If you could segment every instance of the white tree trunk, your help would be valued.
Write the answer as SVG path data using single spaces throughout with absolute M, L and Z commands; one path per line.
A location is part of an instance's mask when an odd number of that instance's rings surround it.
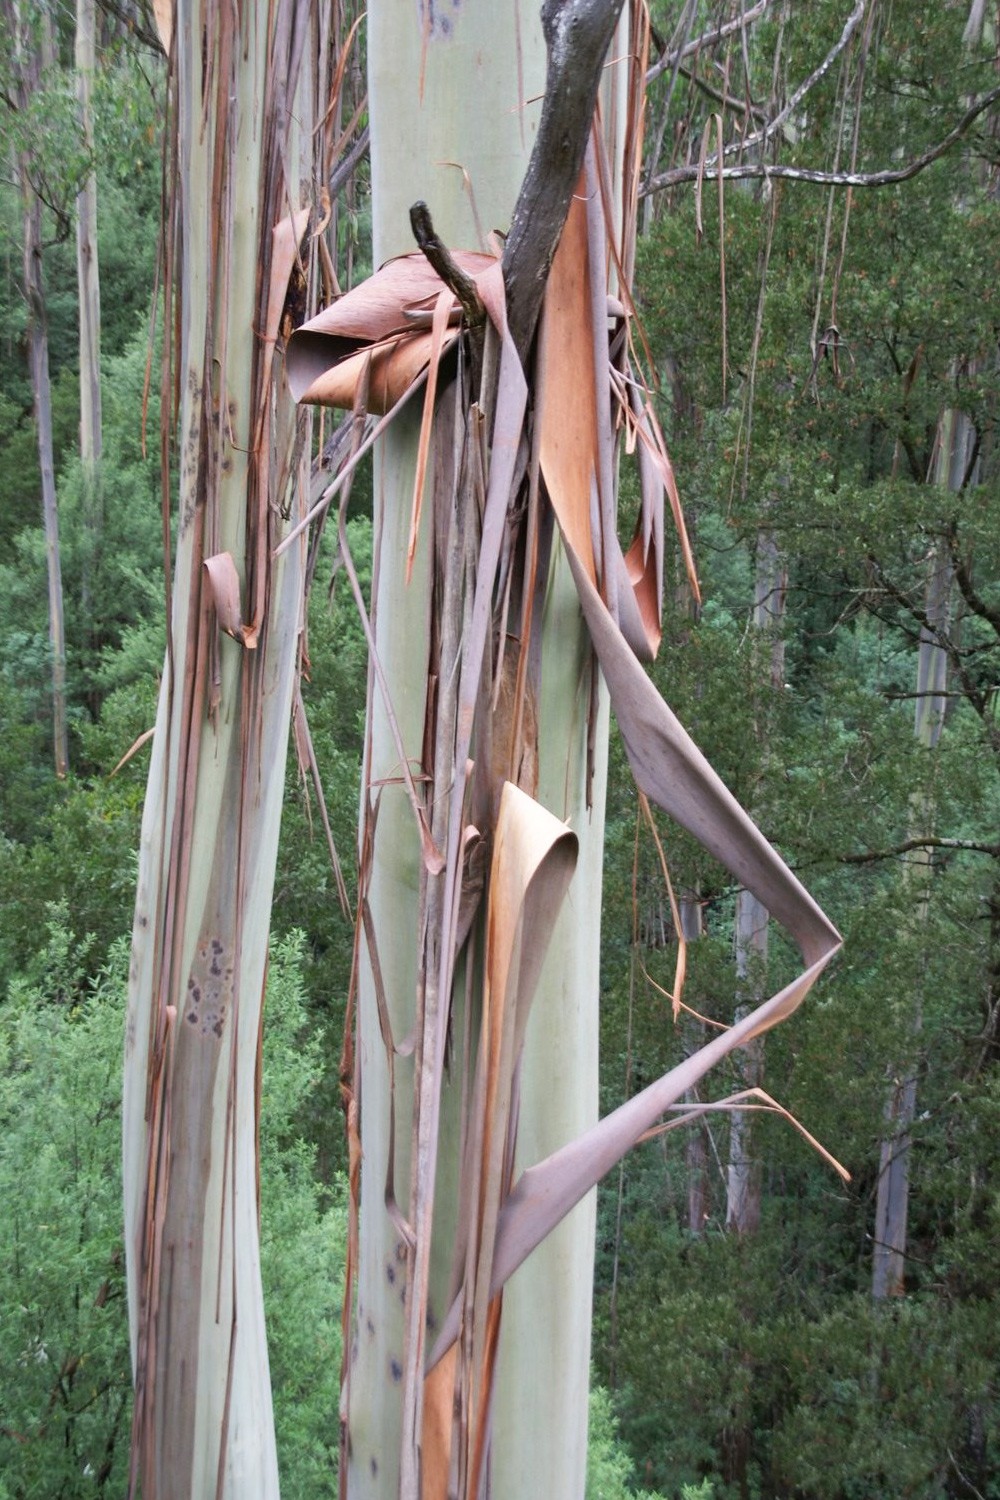
M 880 1153 L 872 1273 L 872 1295 L 877 1300 L 904 1294 L 908 1228 L 908 1204 L 912 1143 L 911 1128 L 916 1115 L 918 1046 L 922 1023 L 922 999 L 918 989 L 911 1020 L 911 1049 L 891 1070 Z M 921 627 L 918 648 L 914 730 L 918 743 L 931 755 L 939 743 L 946 707 L 948 656 L 943 643 L 951 624 L 952 564 L 944 541 L 937 543 L 929 563 L 924 608 L 927 624 Z M 967 474 L 974 433 L 966 415 L 950 409 L 942 415 L 937 433 L 932 482 L 953 493 L 961 491 Z M 930 849 L 917 850 L 908 856 L 906 879 L 912 884 L 916 898 L 914 911 L 917 930 L 927 919 L 933 858 Z M 911 802 L 911 837 L 919 838 L 933 833 L 934 805 L 925 795 L 916 795 Z
M 54 768 L 57 778 L 66 777 L 69 762 L 66 698 L 66 652 L 57 497 L 55 482 L 47 318 L 43 265 L 42 203 L 32 183 L 32 163 L 28 149 L 19 150 L 16 165 L 22 200 L 23 272 L 27 320 L 28 360 L 36 426 L 46 555 L 50 662 L 51 666 Z M 13 39 L 14 52 L 13 83 L 15 109 L 23 109 L 42 82 L 43 76 L 52 62 L 54 48 L 51 19 L 45 12 L 36 18 L 27 14 L 17 0 L 5 0 L 4 11 L 8 35 Z
M 97 235 L 97 173 L 92 170 L 87 173 L 77 199 L 77 218 L 76 233 L 79 318 L 80 398 L 80 452 L 88 485 L 94 485 L 102 451 L 102 424 L 100 370 L 101 324 L 99 269 Z M 77 0 L 75 62 L 81 124 L 85 148 L 92 152 L 94 148 L 92 94 L 95 65 L 95 0 Z
M 123 1137 L 129 1311 L 136 1390 L 132 1488 L 141 1479 L 143 1500 L 275 1497 L 278 1483 L 259 1260 L 256 1134 L 263 993 L 290 710 L 301 623 L 304 545 L 273 561 L 272 549 L 308 492 L 309 416 L 293 409 L 282 369 L 283 302 L 298 251 L 308 269 L 314 111 L 326 103 L 324 35 L 304 0 L 227 10 L 193 0 L 176 17 L 174 53 L 178 175 L 171 227 L 180 307 L 179 525 L 170 634 L 143 820 L 127 1021 Z
M 518 22 L 483 1 L 425 9 L 403 0 L 385 0 L 369 18 L 369 52 L 375 263 L 413 248 L 407 213 L 414 200 L 426 200 L 441 238 L 452 249 L 479 249 L 481 233 L 507 228 L 532 147 L 545 80 L 545 50 L 535 9 L 521 8 Z M 607 721 L 602 694 L 593 737 L 594 765 L 587 808 L 587 753 L 590 653 L 569 568 L 557 542 L 544 603 L 538 799 L 575 830 L 582 844 L 576 873 L 556 928 L 528 1027 L 520 1085 L 518 1167 L 537 1160 L 593 1123 L 597 1107 L 597 998 Z M 504 1293 L 497 1393 L 492 1426 L 491 1494 L 497 1497 L 537 1494 L 578 1500 L 584 1481 L 595 1204 L 591 1196 L 512 1279 Z M 370 954 L 363 954 L 359 998 L 360 1119 L 363 1151 L 359 1278 L 344 1406 L 346 1493 L 354 1500 L 416 1495 L 414 1478 L 400 1478 L 406 1246 L 385 1208 L 390 1096 L 386 1055 L 377 1017 Z M 376 461 L 377 582 L 374 604 L 377 645 L 411 767 L 421 765 L 429 647 L 429 556 L 420 546 L 411 583 L 405 583 L 406 542 L 412 496 L 418 415 L 396 421 Z M 398 783 L 398 760 L 379 693 L 371 692 L 365 801 L 379 803 L 369 894 L 379 961 L 396 1045 L 412 1033 L 416 1013 L 420 852 L 412 814 Z M 447 1311 L 458 1169 L 464 974 L 459 972 L 453 1025 L 454 1053 L 444 1098 L 429 1306 L 435 1323 Z M 409 1199 L 412 1062 L 395 1058 L 395 1197 L 404 1210 Z

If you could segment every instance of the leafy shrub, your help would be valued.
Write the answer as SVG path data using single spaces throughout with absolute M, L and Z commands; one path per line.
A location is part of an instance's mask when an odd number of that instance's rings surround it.
M 83 979 L 87 953 L 68 929 L 65 912 L 54 911 L 48 941 L 30 975 L 15 980 L 0 1011 L 0 1439 L 0 1498 L 123 1494 L 127 1481 L 131 1388 L 123 1255 L 120 1158 L 121 1064 L 128 948 L 118 941 L 96 982 Z M 302 1041 L 301 938 L 290 937 L 274 948 L 269 976 L 261 1127 L 262 1267 L 269 1317 L 271 1366 L 281 1471 L 286 1494 L 316 1497 L 336 1494 L 337 1397 L 340 1349 L 339 1305 L 346 1218 L 339 1188 L 327 1193 L 314 1180 L 312 1150 L 296 1137 L 295 1115 L 319 1078 L 321 1038 Z

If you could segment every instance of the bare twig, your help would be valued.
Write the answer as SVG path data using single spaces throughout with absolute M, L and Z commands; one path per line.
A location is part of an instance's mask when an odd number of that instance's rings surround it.
M 749 115 L 755 118 L 765 118 L 766 112 L 763 107 L 752 102 L 744 102 L 732 95 L 728 95 L 716 89 L 693 69 L 680 66 L 678 71 L 708 97 L 725 109 L 744 115 Z
M 980 853 L 995 858 L 1000 858 L 1000 843 L 991 844 L 975 840 L 928 836 L 907 839 L 885 849 L 837 856 L 837 863 L 856 865 L 869 864 L 901 856 L 918 850 L 933 849 Z
M 435 231 L 428 205 L 421 200 L 410 206 L 410 222 L 416 243 L 429 263 L 444 283 L 455 295 L 463 310 L 467 325 L 472 328 L 482 327 L 486 320 L 486 312 L 473 279 L 461 269 Z
M 349 152 L 339 160 L 331 175 L 329 186 L 329 191 L 331 198 L 335 197 L 347 182 L 368 151 L 369 143 L 369 128 L 366 124 Z
M 666 52 L 651 65 L 646 74 L 647 86 L 663 73 L 688 57 L 714 46 L 735 32 L 745 30 L 754 21 L 760 18 L 768 8 L 770 0 L 758 0 L 757 4 L 737 18 L 685 42 L 681 47 L 673 52 Z
M 854 9 L 845 23 L 840 37 L 834 46 L 806 79 L 795 89 L 785 105 L 760 131 L 749 137 L 730 144 L 726 149 L 726 155 L 738 150 L 747 150 L 765 143 L 773 137 L 785 122 L 794 112 L 814 86 L 823 78 L 846 47 L 863 16 L 867 0 L 856 0 Z

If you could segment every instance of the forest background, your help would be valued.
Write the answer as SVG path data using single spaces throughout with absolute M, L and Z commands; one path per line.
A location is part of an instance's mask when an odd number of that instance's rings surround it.
M 703 585 L 696 609 L 679 568 L 668 569 L 666 635 L 656 681 L 706 755 L 845 934 L 845 954 L 792 1023 L 706 1082 L 699 1104 L 756 1084 L 778 1099 L 850 1169 L 847 1186 L 777 1117 L 713 1113 L 639 1148 L 603 1186 L 599 1203 L 590 1488 L 593 1498 L 649 1489 L 748 1498 L 1000 1497 L 1000 1331 L 995 1290 L 1000 1126 L 1000 457 L 997 450 L 1000 247 L 997 7 L 895 0 L 744 5 L 673 0 L 655 6 L 638 310 L 660 380 L 659 403 Z M 0 1497 L 122 1493 L 131 1400 L 122 1257 L 119 1125 L 123 1000 L 146 751 L 165 645 L 155 300 L 164 70 L 151 13 L 127 1 L 99 7 L 90 111 L 80 103 L 72 13 L 3 3 L 0 284 Z M 352 945 L 312 788 L 292 757 L 275 900 L 263 1101 L 263 1236 L 272 1369 L 285 1493 L 334 1495 L 344 1150 L 336 1080 Z M 778 941 L 764 942 L 730 880 L 685 835 L 660 827 L 688 941 L 687 1013 L 671 1016 L 677 925 L 620 746 L 613 745 L 605 877 L 602 985 L 602 1110 L 615 1106 L 682 1056 L 792 962 Z M 306 705 L 336 848 L 351 886 L 367 662 L 332 533 L 322 540 L 311 597 Z M 54 754 L 50 571 L 31 359 L 40 325 L 47 335 L 65 639 L 66 774 Z M 370 271 L 362 32 L 346 66 L 358 111 L 335 185 L 329 245 L 344 288 Z M 100 291 L 101 458 L 82 450 L 76 200 L 95 177 Z M 710 163 L 720 129 L 748 174 L 717 191 Z M 350 540 L 364 577 L 372 526 L 356 484 Z M 623 536 L 638 500 L 623 490 Z M 964 122 L 949 150 L 919 165 Z

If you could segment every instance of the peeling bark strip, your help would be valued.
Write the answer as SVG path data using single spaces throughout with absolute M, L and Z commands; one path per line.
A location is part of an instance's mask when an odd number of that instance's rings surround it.
M 306 240 L 312 183 L 329 179 L 322 132 L 314 142 L 311 121 L 328 100 L 326 29 L 307 0 L 268 0 L 235 7 L 194 0 L 174 13 L 163 5 L 156 12 L 170 43 L 164 286 L 179 302 L 177 344 L 166 343 L 162 410 L 164 452 L 178 451 L 180 519 L 169 640 L 143 818 L 128 1003 L 123 1111 L 123 1154 L 129 1311 L 135 1395 L 129 1494 L 148 1500 L 271 1500 L 279 1489 L 258 1255 L 257 1078 L 269 920 L 289 723 L 301 628 L 305 542 L 275 561 L 273 552 L 308 497 L 310 418 L 294 409 L 280 358 L 289 287 L 295 276 L 316 297 Z M 176 435 L 171 430 L 175 371 L 181 401 Z
M 384 715 L 367 748 L 358 957 L 375 993 L 359 998 L 359 1054 L 368 1053 L 366 1072 L 350 1081 L 354 1159 L 363 1147 L 359 1243 L 349 1266 L 356 1335 L 344 1369 L 343 1494 L 409 1500 L 472 1500 L 484 1493 L 579 1495 L 583 1478 L 547 1465 L 544 1480 L 525 1481 L 497 1432 L 509 1311 L 520 1289 L 505 1284 L 600 1179 L 714 1064 L 794 1011 L 840 945 L 836 931 L 701 756 L 643 671 L 659 642 L 664 500 L 668 496 L 689 559 L 670 463 L 645 389 L 627 364 L 629 287 L 608 281 L 632 260 L 631 229 L 615 224 L 612 155 L 604 133 L 615 120 L 613 89 L 591 134 L 589 112 L 610 31 L 618 6 L 548 5 L 549 90 L 538 142 L 555 130 L 553 184 L 541 181 L 549 147 L 537 146 L 502 263 L 435 245 L 439 278 L 421 255 L 399 256 L 293 337 L 288 357 L 294 383 L 308 398 L 352 405 L 359 422 L 379 358 L 381 410 L 425 382 L 424 421 L 401 415 L 394 487 L 376 478 L 379 564 L 397 583 L 376 585 L 376 610 L 400 613 L 369 628 Z M 787 930 L 803 954 L 803 974 L 604 1120 L 587 1119 L 523 1160 L 532 994 L 548 960 L 562 909 L 573 904 L 590 829 L 584 804 L 605 723 L 604 682 L 639 787 L 707 847 Z M 625 184 L 637 182 L 647 17 L 633 4 L 629 83 L 619 94 Z M 623 433 L 640 456 L 642 503 L 637 535 L 626 558 L 616 536 L 616 446 Z M 533 768 L 571 739 L 580 755 L 571 798 Z M 480 302 L 488 315 L 483 396 L 469 379 L 467 306 L 478 324 Z M 554 667 L 583 709 L 568 735 L 545 690 Z M 539 1065 L 553 1091 L 570 1039 L 556 1033 Z M 387 656 L 415 652 L 395 618 L 411 620 L 421 681 Z M 552 986 L 587 1019 L 590 997 Z M 557 604 L 572 629 L 545 634 Z M 412 951 L 391 940 L 405 922 Z M 550 1450 L 560 1441 L 553 1429 L 539 1436 Z M 409 1106 L 413 1127 L 396 1132 Z M 532 331 L 544 293 L 539 340 Z M 405 766 L 406 800 L 396 791 Z

